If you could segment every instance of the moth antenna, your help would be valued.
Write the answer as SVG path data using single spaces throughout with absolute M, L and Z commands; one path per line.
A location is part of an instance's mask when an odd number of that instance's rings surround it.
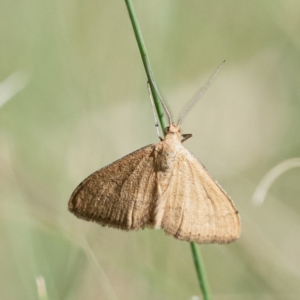
M 157 134 L 160 140 L 163 140 L 161 136 L 160 136 L 158 120 L 157 121 L 155 106 L 154 107 L 154 102 L 151 90 L 150 84 L 151 83 L 147 82 L 147 87 L 150 98 L 152 108 L 155 122 L 155 126 L 156 128 Z
M 196 103 L 201 97 L 207 89 L 208 89 L 215 79 L 226 60 L 224 60 L 218 68 L 217 70 L 211 78 L 205 85 L 193 98 L 187 105 L 186 108 L 180 116 L 178 120 L 177 125 L 179 125 L 182 121 L 183 119 L 186 115 Z

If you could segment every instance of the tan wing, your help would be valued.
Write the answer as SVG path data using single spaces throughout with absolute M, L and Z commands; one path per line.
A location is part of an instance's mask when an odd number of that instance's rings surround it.
M 97 171 L 84 180 L 74 191 L 69 201 L 68 207 L 70 211 L 80 218 L 96 222 L 101 224 L 126 230 L 132 230 L 145 227 L 150 217 L 150 207 L 153 202 L 155 186 L 155 174 L 153 168 L 153 156 L 151 155 L 153 148 L 152 144 L 134 152 L 107 166 Z
M 225 192 L 211 176 L 199 160 L 182 146 L 174 171 L 170 184 L 166 192 L 166 205 L 164 215 L 161 226 L 167 234 L 172 235 L 178 239 L 200 243 L 228 243 L 237 239 L 240 235 L 240 218 L 233 202 Z

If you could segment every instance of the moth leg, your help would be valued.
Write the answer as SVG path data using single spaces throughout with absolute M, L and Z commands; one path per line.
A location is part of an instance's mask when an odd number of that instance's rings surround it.
M 185 142 L 186 140 L 192 137 L 192 134 L 182 134 L 183 140 L 182 138 L 181 143 Z
M 158 122 L 155 111 L 154 103 L 152 94 L 149 81 L 148 80 L 147 85 L 148 91 L 150 98 L 152 108 L 155 121 L 155 125 L 158 137 L 159 137 L 160 141 L 163 141 L 163 139 L 160 135 Z

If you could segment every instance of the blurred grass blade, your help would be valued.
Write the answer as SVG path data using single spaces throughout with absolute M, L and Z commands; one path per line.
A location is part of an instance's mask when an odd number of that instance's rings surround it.
M 0 107 L 1 107 L 14 96 L 28 84 L 28 77 L 25 72 L 20 71 L 16 71 L 8 77 L 2 82 L 0 84 Z
M 263 178 L 258 185 L 253 195 L 252 202 L 254 205 L 259 206 L 263 204 L 265 198 L 267 193 L 271 186 L 278 177 L 287 171 L 293 168 L 300 167 L 300 158 L 295 158 L 287 160 L 286 160 L 272 168 Z
M 46 300 L 48 299 L 47 294 L 46 285 L 45 280 L 43 276 L 38 276 L 37 278 L 36 276 L 36 281 L 38 294 L 39 300 Z
M 100 276 L 100 283 L 102 286 L 104 290 L 107 297 L 107 299 L 118 300 L 118 298 L 111 285 L 107 277 L 100 264 L 91 248 L 88 243 L 84 236 L 80 239 L 80 243 L 83 250 L 86 254 L 92 265 L 96 267 L 98 270 L 97 274 Z

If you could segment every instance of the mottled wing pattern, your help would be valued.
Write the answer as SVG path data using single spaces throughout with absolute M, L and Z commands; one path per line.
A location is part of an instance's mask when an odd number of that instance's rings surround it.
M 240 218 L 232 200 L 212 177 L 196 157 L 183 147 L 179 154 L 170 183 L 165 196 L 167 200 L 164 215 L 161 226 L 167 234 L 172 235 L 178 239 L 200 243 L 228 243 L 237 239 L 240 235 Z
M 149 145 L 128 155 L 113 163 L 93 173 L 80 184 L 75 190 L 70 198 L 68 207 L 70 211 L 80 218 L 96 222 L 100 224 L 126 230 L 133 230 L 145 227 L 150 218 L 151 205 L 153 204 L 155 192 L 155 176 L 152 152 L 153 146 Z

